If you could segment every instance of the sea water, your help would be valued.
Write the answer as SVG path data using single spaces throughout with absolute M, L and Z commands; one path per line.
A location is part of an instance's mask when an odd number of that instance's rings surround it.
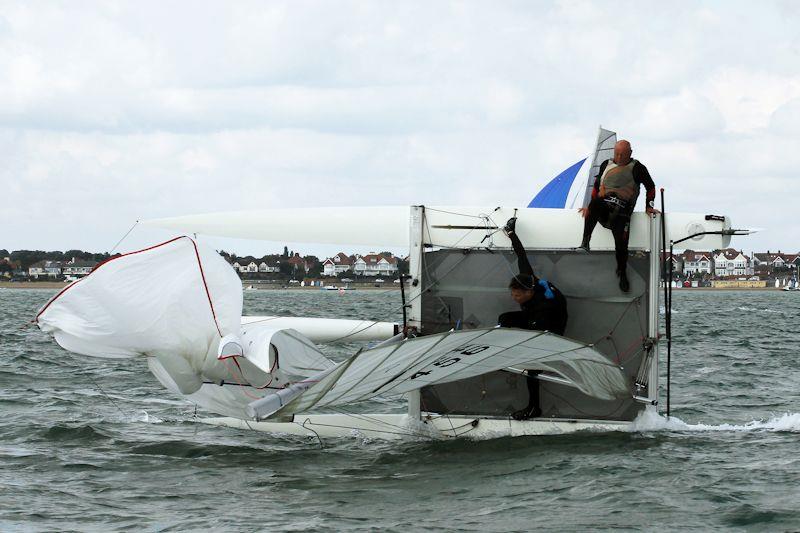
M 637 421 L 632 431 L 537 437 L 434 441 L 411 439 L 391 442 L 360 437 L 324 440 L 277 436 L 196 424 L 196 408 L 162 388 L 139 360 L 97 360 L 70 355 L 34 327 L 24 326 L 54 291 L 0 288 L 0 531 L 380 530 L 385 531 L 454 530 L 496 531 L 617 529 L 648 530 L 743 528 L 749 530 L 800 530 L 800 294 L 787 292 L 674 292 L 671 419 L 652 413 Z M 245 313 L 393 320 L 400 318 L 399 291 L 324 292 L 246 291 Z M 359 347 L 354 344 L 326 348 L 331 357 L 341 359 Z M 387 402 L 380 410 L 403 410 Z

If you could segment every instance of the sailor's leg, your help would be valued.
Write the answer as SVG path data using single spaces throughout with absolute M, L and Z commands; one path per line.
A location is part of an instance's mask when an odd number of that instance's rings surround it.
M 584 224 L 584 229 L 581 247 L 588 251 L 589 249 L 589 243 L 594 229 L 599 221 L 607 216 L 608 209 L 604 201 L 600 198 L 596 198 L 591 201 L 587 207 L 587 211 Z
M 628 292 L 629 288 L 629 282 L 627 276 L 628 247 L 629 235 L 629 218 L 621 216 L 619 216 L 615 221 L 611 229 L 615 242 L 615 251 L 617 267 L 617 273 L 620 279 L 619 283 L 620 287 L 623 292 Z
M 540 372 L 529 370 L 526 379 L 529 396 L 528 404 L 525 408 L 513 413 L 512 416 L 515 420 L 522 420 L 540 417 L 542 413 L 540 403 L 540 383 L 537 377 Z

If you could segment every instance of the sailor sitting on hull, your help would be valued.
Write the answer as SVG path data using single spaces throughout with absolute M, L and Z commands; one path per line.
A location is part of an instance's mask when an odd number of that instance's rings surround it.
M 588 252 L 592 233 L 598 222 L 606 228 L 611 230 L 615 243 L 616 258 L 620 289 L 624 292 L 631 290 L 626 270 L 628 256 L 628 246 L 630 218 L 635 206 L 641 185 L 646 186 L 646 212 L 650 214 L 658 213 L 653 206 L 655 195 L 655 185 L 646 167 L 638 161 L 631 158 L 632 152 L 630 143 L 626 140 L 621 140 L 615 144 L 613 159 L 603 162 L 596 177 L 592 193 L 592 199 L 588 207 L 579 209 L 585 219 L 583 237 L 580 249 Z
M 554 285 L 546 280 L 538 278 L 534 273 L 523 246 L 515 231 L 516 218 L 511 218 L 503 228 L 510 239 L 518 261 L 519 274 L 513 277 L 509 285 L 512 299 L 520 305 L 521 310 L 501 314 L 498 319 L 499 326 L 533 330 L 545 330 L 563 336 L 567 321 L 567 307 L 565 297 Z M 529 371 L 527 380 L 529 393 L 529 402 L 526 408 L 516 412 L 512 416 L 518 420 L 541 416 L 539 396 L 539 381 L 536 377 L 539 372 Z

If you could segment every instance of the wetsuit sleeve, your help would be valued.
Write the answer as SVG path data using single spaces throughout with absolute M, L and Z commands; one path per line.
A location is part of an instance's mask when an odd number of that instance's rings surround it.
M 523 246 L 520 240 L 516 234 L 516 231 L 509 234 L 513 249 L 518 259 L 519 274 L 524 274 L 533 275 L 533 270 Z
M 608 159 L 602 163 L 598 173 L 596 177 L 594 183 L 591 197 L 594 199 L 599 195 L 600 181 L 601 177 L 603 174 L 608 164 Z
M 647 203 L 655 200 L 656 191 L 654 183 L 646 167 L 639 162 L 634 166 L 633 173 L 634 179 L 637 184 L 645 186 L 646 192 L 646 199 Z

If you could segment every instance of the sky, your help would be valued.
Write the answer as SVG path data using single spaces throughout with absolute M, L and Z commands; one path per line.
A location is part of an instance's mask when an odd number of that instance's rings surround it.
M 628 139 L 660 188 L 665 187 L 669 210 L 729 214 L 735 226 L 765 228 L 760 234 L 734 239 L 734 246 L 747 250 L 800 251 L 800 218 L 796 210 L 800 154 L 800 2 L 652 2 L 644 1 L 484 2 L 294 1 L 261 2 L 0 2 L 0 248 L 109 251 L 137 220 L 206 212 L 285 207 L 396 205 L 525 205 L 548 180 L 590 152 L 600 124 Z M 245 255 L 281 251 L 284 244 L 212 238 L 212 245 Z M 119 249 L 159 242 L 170 234 L 137 226 Z M 333 254 L 335 246 L 285 243 L 301 253 Z

